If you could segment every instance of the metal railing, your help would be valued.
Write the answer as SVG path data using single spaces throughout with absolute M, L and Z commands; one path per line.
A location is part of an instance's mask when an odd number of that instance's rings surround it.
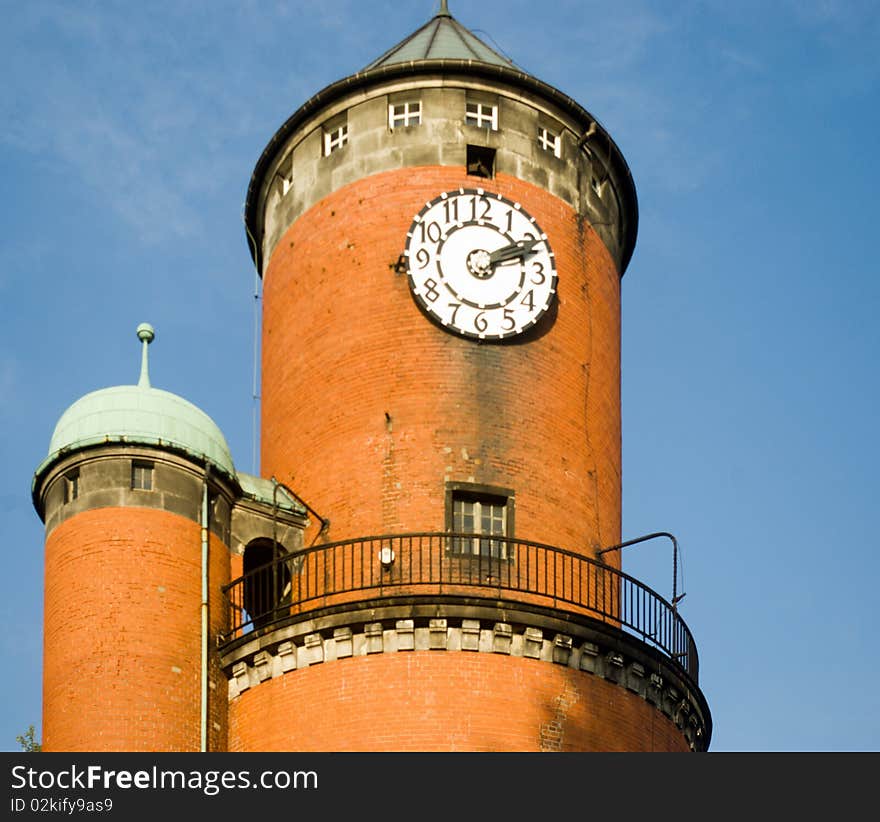
M 647 586 L 604 562 L 548 545 L 509 538 L 466 533 L 430 533 L 426 532 L 364 537 L 321 545 L 283 556 L 231 582 L 222 589 L 228 608 L 228 629 L 219 639 L 224 645 L 266 626 L 320 609 L 410 596 L 423 598 L 465 596 L 469 598 L 518 603 L 560 610 L 597 619 L 634 635 L 665 654 L 695 681 L 698 677 L 698 658 L 693 636 L 674 606 Z

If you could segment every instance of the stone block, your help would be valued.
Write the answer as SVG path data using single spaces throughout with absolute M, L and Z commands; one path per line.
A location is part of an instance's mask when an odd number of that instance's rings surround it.
M 406 620 L 399 620 L 396 622 L 397 644 L 398 651 L 410 651 L 415 649 L 414 622 L 411 618 Z
M 496 623 L 493 628 L 493 652 L 498 653 L 509 654 L 511 650 L 512 640 L 512 627 L 506 623 Z
M 278 657 L 280 662 L 281 672 L 286 673 L 296 668 L 297 653 L 295 645 L 289 641 L 285 641 L 278 646 Z
M 352 631 L 350 627 L 343 627 L 334 629 L 333 636 L 335 643 L 337 659 L 351 657 L 353 653 Z
M 305 636 L 302 652 L 304 658 L 303 661 L 306 666 L 324 662 L 324 648 L 322 636 L 318 633 L 313 633 Z
M 250 685 L 248 667 L 245 661 L 240 661 L 233 666 L 232 671 L 233 678 L 237 687 L 237 691 L 239 694 L 249 689 Z
M 365 627 L 366 650 L 368 654 L 382 652 L 384 648 L 383 643 L 383 632 L 382 623 L 368 623 Z
M 271 655 L 265 651 L 260 651 L 254 655 L 253 666 L 260 683 L 272 677 L 273 659 Z
M 580 655 L 579 666 L 580 670 L 586 671 L 592 673 L 597 673 L 599 648 L 596 644 L 589 642 L 584 642 L 580 648 Z
M 433 650 L 447 650 L 448 637 L 447 620 L 444 618 L 438 618 L 429 620 L 429 647 Z
M 480 622 L 477 620 L 463 619 L 461 629 L 461 649 L 468 651 L 478 651 L 480 638 Z
M 568 665 L 572 651 L 572 637 L 566 635 L 558 634 L 554 637 L 553 645 L 552 660 L 556 664 Z
M 523 640 L 523 656 L 535 659 L 540 659 L 543 642 L 543 634 L 540 628 L 529 627 L 525 629 Z
M 644 666 L 637 662 L 633 662 L 628 666 L 627 673 L 627 679 L 626 686 L 628 690 L 641 694 L 645 692 L 646 687 Z

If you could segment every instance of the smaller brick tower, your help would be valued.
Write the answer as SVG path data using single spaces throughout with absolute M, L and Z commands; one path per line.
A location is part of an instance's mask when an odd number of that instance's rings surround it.
M 240 557 L 246 544 L 269 560 L 282 542 L 291 548 L 298 546 L 304 510 L 285 490 L 267 480 L 236 473 L 223 433 L 207 415 L 183 398 L 150 385 L 147 350 L 155 331 L 145 323 L 137 328 L 143 349 L 140 382 L 91 392 L 70 406 L 57 423 L 46 458 L 37 469 L 32 484 L 33 503 L 45 524 L 43 746 L 46 751 L 177 751 L 222 750 L 226 747 L 226 681 L 217 663 L 214 639 L 227 623 L 220 587 L 243 570 Z

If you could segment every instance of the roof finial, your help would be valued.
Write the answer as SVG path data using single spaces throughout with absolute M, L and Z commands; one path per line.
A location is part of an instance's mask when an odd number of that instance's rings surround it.
M 148 388 L 151 387 L 149 378 L 148 367 L 148 345 L 153 341 L 155 334 L 153 327 L 147 323 L 143 323 L 138 326 L 137 331 L 138 339 L 142 341 L 142 359 L 140 377 L 138 383 L 138 387 Z
M 445 16 L 450 17 L 452 16 L 448 8 L 448 4 L 447 0 L 441 0 L 440 6 L 440 10 L 436 16 Z

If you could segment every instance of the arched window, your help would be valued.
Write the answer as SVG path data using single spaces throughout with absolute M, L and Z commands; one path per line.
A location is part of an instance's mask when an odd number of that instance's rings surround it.
M 281 616 L 281 610 L 290 600 L 290 570 L 287 564 L 278 560 L 287 553 L 282 546 L 268 539 L 261 538 L 252 541 L 246 546 L 243 557 L 243 605 L 246 615 L 243 619 L 244 624 L 249 620 L 253 628 L 258 628 Z

